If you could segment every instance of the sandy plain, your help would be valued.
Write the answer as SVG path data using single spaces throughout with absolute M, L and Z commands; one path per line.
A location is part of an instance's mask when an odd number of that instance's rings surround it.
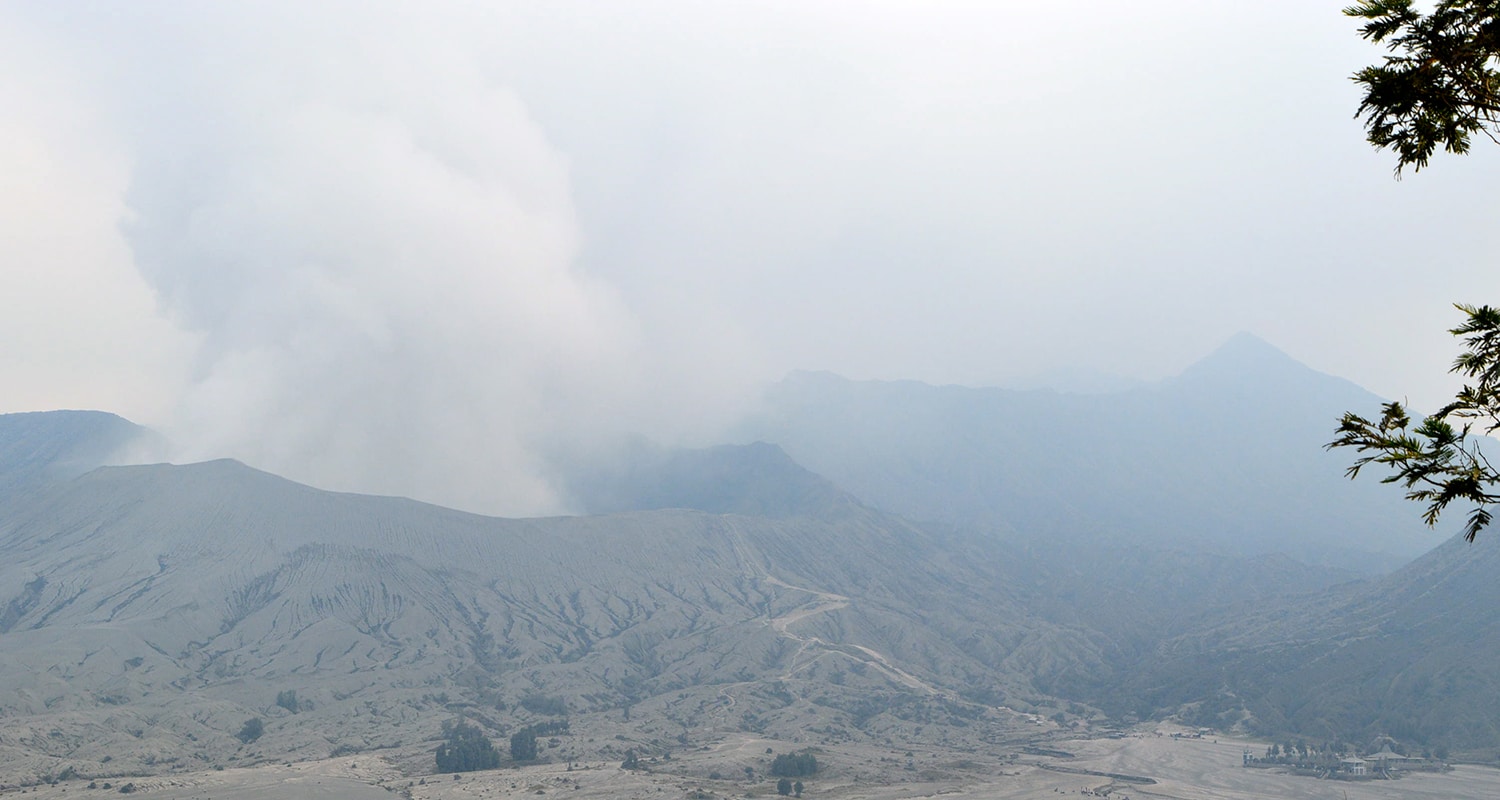
M 1270 797 L 1291 800 L 1411 800 L 1500 797 L 1500 769 L 1461 765 L 1445 773 L 1416 773 L 1400 779 L 1356 782 L 1324 780 L 1240 766 L 1243 750 L 1260 751 L 1266 745 L 1237 738 L 1178 739 L 1157 731 L 1140 731 L 1124 737 L 1052 741 L 1046 749 L 1072 753 L 1071 758 L 1014 752 L 971 752 L 932 747 L 910 750 L 857 744 L 818 748 L 821 774 L 805 780 L 808 800 L 900 800 L 974 798 L 1006 800 L 1104 796 L 1116 800 L 1247 800 Z M 353 800 L 400 797 L 416 800 L 533 800 L 550 795 L 577 800 L 716 800 L 776 798 L 775 779 L 766 775 L 767 749 L 783 753 L 795 748 L 785 741 L 731 733 L 718 742 L 650 762 L 648 770 L 626 771 L 613 761 L 544 764 L 459 775 L 415 774 L 426 764 L 422 751 L 383 752 L 316 761 L 110 781 L 107 790 L 101 782 L 71 781 L 4 792 L 3 797 L 99 799 L 118 796 L 121 785 L 133 783 L 132 797 L 180 800 L 272 800 L 278 797 Z

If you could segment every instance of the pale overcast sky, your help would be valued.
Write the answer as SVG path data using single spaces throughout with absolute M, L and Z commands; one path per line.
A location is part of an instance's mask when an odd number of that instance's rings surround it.
M 742 409 L 759 385 L 794 369 L 977 385 L 1016 383 L 1058 369 L 1153 380 L 1177 372 L 1240 329 L 1254 332 L 1308 365 L 1432 408 L 1451 390 L 1453 302 L 1500 303 L 1497 145 L 1393 181 L 1393 159 L 1364 143 L 1349 73 L 1379 56 L 1333 2 L 714 2 L 392 3 L 7 3 L 0 10 L 0 412 L 76 406 L 109 409 L 170 432 L 193 458 L 227 454 L 322 486 L 411 494 L 482 510 L 528 513 L 557 507 L 537 452 L 555 442 L 640 429 L 660 438 L 701 439 Z

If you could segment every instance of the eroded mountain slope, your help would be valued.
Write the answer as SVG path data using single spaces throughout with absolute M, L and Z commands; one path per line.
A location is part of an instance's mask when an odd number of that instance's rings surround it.
M 1271 603 L 1220 619 L 1191 634 L 1170 639 L 1139 662 L 1126 679 L 1113 688 L 1115 698 L 1155 709 L 1185 708 L 1205 724 L 1221 724 L 1247 718 L 1253 727 L 1270 733 L 1294 733 L 1317 739 L 1364 741 L 1387 734 L 1415 744 L 1489 754 L 1500 741 L 1500 681 L 1489 667 L 1500 658 L 1500 585 L 1500 541 L 1485 536 L 1471 545 L 1458 536 L 1394 573 L 1288 603 Z
M 948 709 L 973 692 L 1023 703 L 1037 694 L 1005 658 L 1045 643 L 1098 659 L 1089 634 L 1028 621 L 989 573 L 951 561 L 921 530 L 851 503 L 840 514 L 772 519 L 678 510 L 539 520 L 496 520 L 398 499 L 327 493 L 224 461 L 196 465 L 104 468 L 35 495 L 0 522 L 0 663 L 0 747 L 49 768 L 111 754 L 123 764 L 211 761 L 370 747 L 425 736 L 459 707 L 504 729 L 527 717 L 518 701 L 533 696 L 556 698 L 572 713 L 620 710 L 682 692 L 681 724 L 800 725 L 797 709 L 816 704 L 843 724 L 865 725 L 903 696 Z M 262 740 L 244 746 L 232 736 L 250 715 L 272 719 Z M 742 687 L 731 720 L 718 707 L 728 686 Z M 297 715 L 273 704 L 287 690 L 298 696 Z

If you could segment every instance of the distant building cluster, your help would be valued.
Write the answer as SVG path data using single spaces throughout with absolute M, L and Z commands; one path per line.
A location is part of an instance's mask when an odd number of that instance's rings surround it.
M 1389 741 L 1384 741 L 1378 751 L 1361 755 L 1343 752 L 1342 748 L 1328 746 L 1314 747 L 1303 744 L 1269 747 L 1263 756 L 1255 756 L 1248 747 L 1242 754 L 1242 765 L 1247 768 L 1282 767 L 1299 774 L 1305 774 L 1321 778 L 1346 779 L 1390 779 L 1412 771 L 1436 771 L 1448 768 L 1441 758 L 1407 756 L 1393 750 Z

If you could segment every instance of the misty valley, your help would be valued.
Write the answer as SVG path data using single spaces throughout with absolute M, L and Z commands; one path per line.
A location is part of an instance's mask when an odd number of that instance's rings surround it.
M 411 0 L 0 1 L 0 800 L 377 800 L 1057 800 L 1430 800 L 1500 796 L 1500 305 L 1493 308 L 1500 195 L 1500 3 L 1495 0 L 1000 2 L 993 0 Z
M 1489 667 L 1500 660 L 1500 553 L 1492 536 L 1437 542 L 1398 494 L 1374 481 L 1346 481 L 1340 455 L 1321 449 L 1339 412 L 1380 403 L 1355 384 L 1308 369 L 1252 335 L 1241 334 L 1173 378 L 1100 394 L 848 380 L 829 373 L 794 373 L 773 386 L 720 444 L 686 450 L 632 438 L 566 461 L 558 479 L 578 515 L 520 519 L 483 516 L 401 498 L 323 491 L 232 461 L 129 463 L 162 437 L 104 411 L 0 414 L 0 793 L 47 796 L 258 797 L 771 797 L 1089 796 L 1206 798 L 1484 796 L 1499 790 L 1500 686 Z

